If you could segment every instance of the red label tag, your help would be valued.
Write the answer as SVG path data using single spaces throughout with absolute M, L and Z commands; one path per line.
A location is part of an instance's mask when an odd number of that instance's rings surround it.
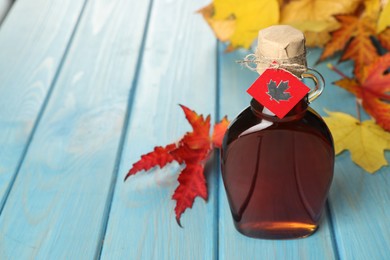
M 281 119 L 310 91 L 310 88 L 303 84 L 300 79 L 288 71 L 281 69 L 266 69 L 260 76 L 250 87 L 247 91 L 251 96 Z

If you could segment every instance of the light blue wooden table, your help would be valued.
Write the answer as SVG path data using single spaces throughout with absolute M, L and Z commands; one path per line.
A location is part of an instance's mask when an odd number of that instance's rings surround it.
M 219 170 L 217 155 L 209 166 L 207 172 L 209 191 L 208 203 L 196 198 L 193 210 L 188 210 L 182 217 L 183 230 L 176 224 L 174 216 L 174 202 L 169 199 L 177 185 L 177 164 L 151 174 L 142 173 L 126 182 L 122 181 L 127 171 L 141 154 L 151 151 L 155 145 L 163 145 L 178 139 L 190 128 L 177 104 L 184 104 L 203 114 L 210 114 L 216 120 L 227 114 L 231 119 L 248 104 L 250 98 L 244 91 L 256 79 L 256 74 L 237 65 L 235 61 L 243 58 L 248 52 L 242 51 L 226 54 L 196 10 L 207 4 L 209 0 L 78 0 L 17 0 L 0 28 L 0 259 L 295 259 L 390 259 L 390 168 L 385 167 L 374 175 L 367 174 L 350 160 L 348 151 L 337 157 L 334 180 L 326 210 L 319 229 L 314 235 L 304 239 L 281 241 L 251 239 L 240 235 L 234 228 Z M 315 66 L 328 81 L 326 92 L 312 106 L 323 115 L 323 108 L 355 114 L 354 97 L 330 84 L 339 77 L 326 68 L 326 63 Z M 320 54 L 319 50 L 310 50 L 309 59 L 312 65 Z M 347 63 L 339 67 L 348 74 L 352 68 Z

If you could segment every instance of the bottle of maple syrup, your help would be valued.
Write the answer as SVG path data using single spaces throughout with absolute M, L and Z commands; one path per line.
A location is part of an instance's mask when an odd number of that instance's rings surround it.
M 281 104 L 287 104 L 294 92 L 294 87 L 293 81 L 286 81 L 276 87 L 277 81 L 269 80 L 268 91 L 257 90 L 258 94 L 270 97 L 266 102 L 262 102 L 252 99 L 250 105 L 233 120 L 224 137 L 221 156 L 222 172 L 223 179 L 235 226 L 240 233 L 251 237 L 273 239 L 285 239 L 305 237 L 315 232 L 318 226 L 332 180 L 334 165 L 334 150 L 332 137 L 328 128 L 320 116 L 308 106 L 310 102 L 320 95 L 324 86 L 324 82 L 320 74 L 306 67 L 305 46 L 304 34 L 290 26 L 279 25 L 270 27 L 259 32 L 258 46 L 254 61 L 257 65 L 257 71 L 261 76 L 269 66 L 287 72 L 300 79 L 307 77 L 312 79 L 316 83 L 316 87 L 297 101 L 284 116 L 278 117 L 261 103 L 274 102 Z M 279 93 L 272 95 L 274 91 L 281 87 Z M 291 85 L 282 87 L 287 83 Z

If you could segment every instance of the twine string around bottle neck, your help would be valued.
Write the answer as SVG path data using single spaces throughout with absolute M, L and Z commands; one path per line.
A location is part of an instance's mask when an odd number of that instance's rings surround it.
M 301 73 L 305 72 L 307 70 L 306 61 L 306 52 L 303 53 L 294 57 L 288 58 L 269 58 L 259 54 L 257 50 L 255 54 L 249 54 L 242 60 L 236 62 L 243 65 L 249 69 L 256 72 L 260 68 L 268 69 L 266 68 L 279 69 L 285 69 L 291 71 L 295 71 Z

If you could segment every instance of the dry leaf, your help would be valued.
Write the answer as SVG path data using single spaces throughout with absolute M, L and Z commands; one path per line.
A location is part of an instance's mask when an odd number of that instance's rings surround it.
M 213 4 L 208 4 L 210 5 L 206 6 L 200 10 L 198 12 L 202 14 L 203 17 L 209 25 L 215 34 L 215 35 L 219 40 L 223 42 L 228 41 L 232 36 L 235 30 L 236 24 L 236 23 L 235 19 L 230 18 L 222 20 L 217 20 L 213 19 L 214 8 Z
M 377 32 L 380 32 L 387 28 L 389 25 L 390 27 L 390 2 L 388 2 L 384 7 L 382 11 L 379 16 L 377 27 Z
M 279 5 L 281 8 L 285 5 L 289 3 L 291 0 L 278 0 Z
M 384 150 L 390 150 L 390 134 L 381 128 L 372 120 L 368 120 L 361 123 L 355 118 L 347 114 L 339 112 L 328 112 L 329 116 L 324 118 L 332 133 L 333 138 L 335 142 L 335 152 L 338 154 L 345 150 L 349 150 L 353 161 L 368 172 L 373 173 L 388 164 L 384 156 Z
M 333 30 L 337 29 L 339 25 L 333 15 L 338 14 L 346 14 L 354 12 L 360 1 L 358 0 L 294 0 L 296 1 L 291 1 L 282 8 L 281 15 L 281 24 L 288 24 L 305 32 L 308 46 L 321 46 L 327 42 L 330 39 L 328 33 Z
M 343 78 L 335 82 L 332 83 L 350 92 L 356 96 L 360 95 L 359 83 L 358 83 L 356 79 L 347 78 Z
M 277 0 L 270 0 L 266 1 L 254 0 L 241 1 L 237 0 L 214 0 L 212 4 L 205 7 L 198 11 L 203 15 L 203 16 L 215 33 L 218 39 L 230 42 L 228 49 L 232 50 L 240 47 L 249 48 L 253 42 L 257 37 L 259 30 L 278 23 L 279 19 L 279 4 Z
M 183 105 L 180 105 L 185 114 L 186 118 L 192 127 L 194 131 L 186 133 L 182 139 L 180 140 L 180 144 L 186 144 L 190 149 L 197 150 L 207 150 L 211 149 L 211 143 L 209 134 L 210 130 L 210 116 L 208 116 L 204 119 L 203 115 L 198 115 L 197 113 Z
M 364 78 L 361 85 L 361 93 L 362 103 L 364 108 L 368 113 L 374 117 L 377 123 L 386 130 L 390 132 L 390 75 L 388 71 L 390 67 L 390 53 L 389 53 L 379 58 L 372 64 L 365 69 L 365 73 Z
M 153 149 L 155 150 L 151 152 L 141 156 L 141 160 L 133 164 L 133 166 L 126 176 L 125 180 L 130 176 L 138 172 L 139 171 L 143 170 L 147 171 L 152 168 L 158 166 L 162 168 L 167 164 L 172 162 L 172 161 L 176 159 L 169 153 L 177 148 L 175 144 L 170 144 L 164 147 L 158 146 Z
M 354 73 L 359 80 L 362 76 L 363 68 L 372 63 L 378 56 L 377 51 L 372 42 L 373 41 L 369 38 L 375 34 L 375 23 L 371 19 L 367 18 L 361 18 L 358 23 L 355 34 L 351 34 L 354 36 L 351 40 L 345 47 L 341 60 L 344 61 L 350 59 L 354 60 L 355 64 Z
M 209 157 L 213 147 L 220 147 L 225 132 L 229 123 L 226 117 L 214 126 L 212 137 L 210 137 L 210 115 L 205 118 L 185 106 L 181 105 L 186 118 L 192 127 L 193 131 L 186 133 L 180 141 L 176 143 L 170 144 L 164 147 L 159 146 L 154 148 L 154 151 L 141 156 L 141 159 L 135 163 L 126 176 L 124 180 L 142 170 L 147 171 L 154 167 L 158 166 L 161 168 L 174 161 L 185 165 L 178 177 L 179 185 L 173 194 L 172 199 L 176 200 L 175 212 L 177 221 L 179 225 L 181 216 L 187 208 L 191 208 L 196 197 L 200 197 L 207 200 L 207 190 L 206 181 L 204 175 L 204 168 L 205 162 Z
M 328 31 L 318 32 L 317 32 L 308 31 L 304 32 L 306 40 L 305 44 L 309 47 L 321 47 L 325 45 L 331 38 L 330 33 L 329 35 Z
M 176 200 L 176 204 L 175 209 L 177 223 L 181 226 L 180 221 L 181 214 L 188 208 L 192 208 L 193 203 L 196 197 L 200 197 L 207 201 L 207 190 L 206 181 L 203 173 L 204 169 L 204 165 L 194 164 L 190 164 L 185 167 L 178 177 L 179 185 L 175 191 L 172 197 L 173 200 Z
M 212 136 L 212 141 L 215 147 L 220 148 L 222 147 L 222 143 L 225 132 L 228 127 L 229 123 L 229 121 L 226 116 L 219 122 L 220 123 L 215 124 Z
M 390 74 L 387 72 L 390 67 L 390 53 L 389 53 L 379 58 L 364 70 L 364 74 L 361 80 L 345 78 L 334 83 L 335 84 L 349 91 L 362 100 L 363 107 L 370 115 L 374 117 L 377 123 L 386 130 L 390 131 Z
M 374 20 L 378 20 L 379 15 L 382 8 L 383 7 L 382 0 L 364 0 L 363 3 L 364 9 L 362 14 L 360 15 L 363 17 L 368 17 Z
M 389 50 L 390 50 L 390 27 L 389 27 L 383 31 L 378 35 L 378 39 L 382 46 L 383 47 Z
M 357 78 L 361 79 L 363 75 L 363 68 L 373 62 L 378 55 L 370 37 L 376 34 L 375 29 L 375 21 L 368 17 L 361 17 L 361 18 L 351 15 L 336 15 L 336 19 L 340 22 L 341 26 L 338 30 L 332 32 L 332 39 L 327 43 L 319 60 L 324 60 L 339 51 L 343 51 L 341 58 L 341 62 L 350 59 L 355 60 L 355 67 L 354 72 Z

